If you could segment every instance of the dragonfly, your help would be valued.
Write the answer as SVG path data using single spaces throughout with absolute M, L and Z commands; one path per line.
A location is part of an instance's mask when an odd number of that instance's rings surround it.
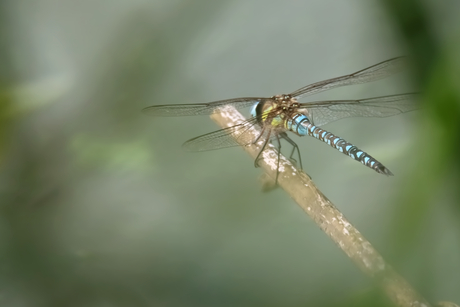
M 237 109 L 252 107 L 250 118 L 230 127 L 222 129 L 193 138 L 185 142 L 182 146 L 188 151 L 204 151 L 236 146 L 247 146 L 263 140 L 261 148 L 255 160 L 255 164 L 257 168 L 262 152 L 266 149 L 268 144 L 276 141 L 278 152 L 278 167 L 275 182 L 278 180 L 281 140 L 285 140 L 294 147 L 289 158 L 296 163 L 293 153 L 297 152 L 300 168 L 302 168 L 300 152 L 298 146 L 289 136 L 286 132 L 291 132 L 299 136 L 311 136 L 325 143 L 379 173 L 389 176 L 393 175 L 391 171 L 372 156 L 340 137 L 319 127 L 331 122 L 348 117 L 387 117 L 419 109 L 415 101 L 417 93 L 409 93 L 352 100 L 329 100 L 300 103 L 299 99 L 338 87 L 370 82 L 385 78 L 398 72 L 406 67 L 407 57 L 396 57 L 350 74 L 314 83 L 303 87 L 289 94 L 275 95 L 271 97 L 246 97 L 215 101 L 207 103 L 156 105 L 144 108 L 142 112 L 148 115 L 159 117 L 192 116 L 197 115 L 210 115 L 224 111 L 226 107 L 233 107 Z

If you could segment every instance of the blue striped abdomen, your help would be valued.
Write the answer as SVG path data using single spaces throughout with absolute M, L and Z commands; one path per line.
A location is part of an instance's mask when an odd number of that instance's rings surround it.
M 387 175 L 394 175 L 387 168 L 374 158 L 365 152 L 341 138 L 312 124 L 306 116 L 302 114 L 295 114 L 291 119 L 286 121 L 285 127 L 289 130 L 301 136 L 308 135 L 317 138 L 317 139 L 326 143 L 332 147 L 347 155 L 379 173 Z

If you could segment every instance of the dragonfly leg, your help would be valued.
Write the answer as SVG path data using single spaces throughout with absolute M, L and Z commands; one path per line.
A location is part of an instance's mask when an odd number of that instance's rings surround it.
M 263 135 L 265 131 L 265 129 L 262 129 L 261 133 L 257 136 L 257 137 L 252 143 L 252 144 L 256 144 Z
M 275 186 L 277 185 L 278 181 L 279 171 L 281 155 L 281 145 L 280 138 L 277 134 L 276 137 L 276 139 L 278 144 L 277 151 L 278 149 L 277 166 L 275 180 Z
M 275 145 L 278 153 L 277 156 L 277 166 L 276 170 L 275 181 L 274 182 L 267 178 L 271 178 L 268 175 L 264 178 L 263 189 L 264 192 L 268 192 L 275 189 L 278 185 L 279 171 L 280 167 L 281 153 L 281 143 L 280 138 L 278 134 L 275 134 L 277 144 Z M 269 140 L 270 144 L 273 140 Z
M 258 154 L 255 160 L 254 164 L 257 169 L 259 166 L 258 162 L 262 153 L 266 147 L 270 140 L 270 137 L 271 131 L 269 128 L 268 133 L 268 134 L 261 149 Z M 264 131 L 265 130 L 263 130 L 256 140 L 255 143 L 263 135 Z
M 282 138 L 286 140 L 287 142 L 291 144 L 293 148 L 289 157 L 289 160 L 295 165 L 299 164 L 301 170 L 302 169 L 303 169 L 300 152 L 298 145 L 284 132 L 280 134 Z M 298 162 L 295 158 L 294 160 L 294 155 L 296 151 L 297 152 Z

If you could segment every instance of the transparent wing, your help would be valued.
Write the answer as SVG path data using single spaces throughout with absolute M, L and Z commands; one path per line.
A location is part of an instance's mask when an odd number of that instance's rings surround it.
M 421 108 L 416 102 L 417 93 L 406 93 L 408 94 L 403 94 L 377 97 L 357 100 L 336 100 L 305 103 L 300 104 L 299 112 L 307 114 L 311 118 L 315 125 L 319 126 L 347 117 L 385 117 L 419 109 Z
M 212 132 L 190 139 L 183 144 L 183 149 L 190 151 L 205 151 L 237 146 L 244 146 L 253 143 L 259 136 L 261 132 L 257 124 L 257 118 L 250 118 L 237 125 Z
M 276 138 L 279 134 L 275 131 L 269 128 L 268 126 L 263 129 L 259 127 L 257 118 L 250 118 L 237 125 L 212 132 L 190 139 L 183 144 L 183 149 L 190 151 L 205 151 L 237 146 L 244 146 L 252 144 L 264 135 L 264 139 L 268 136 L 270 140 Z
M 405 57 L 398 57 L 380 63 L 354 73 L 347 75 L 326 80 L 311 84 L 301 88 L 291 93 L 294 98 L 298 98 L 314 94 L 334 88 L 342 86 L 350 85 L 369 82 L 381 79 L 389 76 L 401 70 L 406 66 L 407 58 Z
M 146 107 L 141 111 L 144 113 L 151 116 L 166 117 L 181 116 L 204 115 L 210 115 L 216 112 L 220 109 L 226 106 L 232 106 L 238 109 L 248 107 L 261 101 L 264 98 L 256 97 L 247 97 L 243 98 L 237 98 L 217 101 L 208 103 L 196 104 L 184 104 L 162 105 Z

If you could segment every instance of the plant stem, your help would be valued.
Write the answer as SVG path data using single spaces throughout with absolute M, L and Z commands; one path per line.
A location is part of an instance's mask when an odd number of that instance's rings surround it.
M 297 203 L 315 222 L 346 254 L 361 270 L 377 282 L 388 296 L 397 306 L 408 307 L 427 307 L 431 306 L 426 300 L 417 293 L 409 283 L 391 268 L 369 242 L 317 188 L 309 176 L 302 171 L 295 168 L 290 161 L 281 155 L 279 163 L 279 170 L 278 185 L 288 193 Z M 230 127 L 239 123 L 245 119 L 235 108 L 227 107 L 220 113 L 215 113 L 210 117 L 222 128 Z M 278 153 L 271 144 L 264 151 L 261 159 L 258 163 L 274 181 L 278 167 Z M 263 139 L 255 144 L 242 147 L 255 159 L 260 150 Z

